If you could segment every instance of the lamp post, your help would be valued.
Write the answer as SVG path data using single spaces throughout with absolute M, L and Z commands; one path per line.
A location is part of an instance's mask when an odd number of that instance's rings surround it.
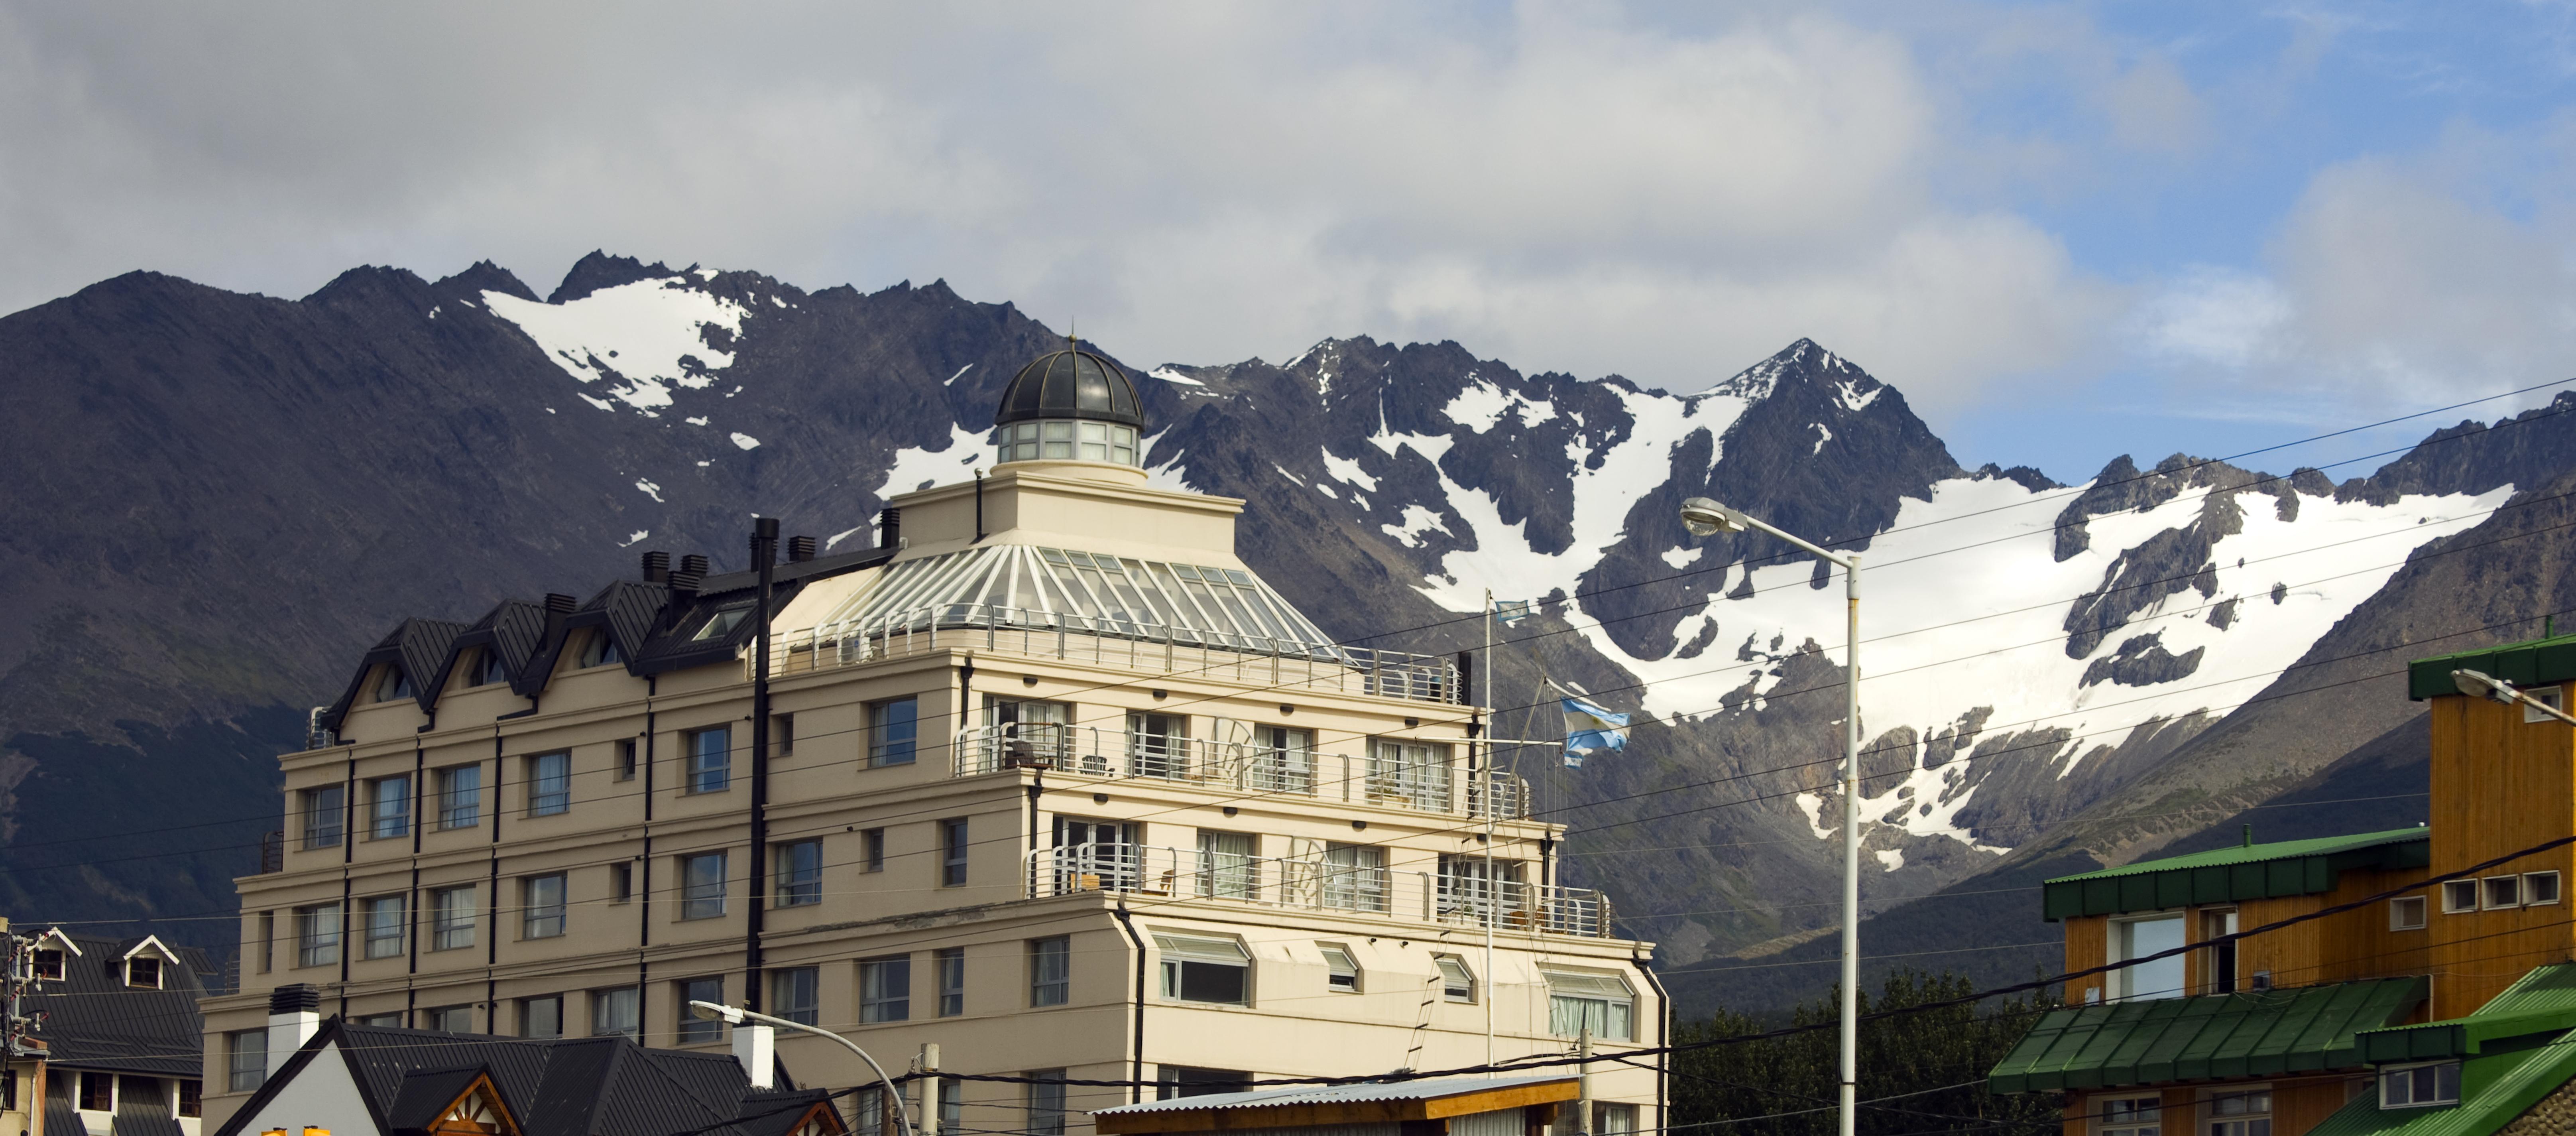
M 1840 1136 L 1856 1136 L 1858 913 L 1860 848 L 1859 819 L 1860 739 L 1858 646 L 1859 640 L 1860 559 L 1857 554 L 1837 554 L 1711 499 L 1695 497 L 1685 500 L 1679 513 L 1687 530 L 1698 537 L 1757 529 L 1845 570 L 1847 582 L 1846 691 L 1845 758 L 1842 769 L 1844 804 L 1844 862 L 1841 941 L 1840 1056 Z
M 688 1004 L 694 1015 L 707 1020 L 717 1020 L 736 1026 L 752 1021 L 811 1034 L 832 1040 L 859 1056 L 877 1075 L 887 1091 L 887 1100 L 902 1127 L 904 1136 L 913 1136 L 913 1126 L 903 1105 L 900 1091 L 881 1066 L 859 1046 L 839 1034 L 813 1026 L 757 1012 L 701 1000 L 691 1000 Z
M 2461 693 L 2476 697 L 2486 698 L 2509 705 L 2518 703 L 2570 724 L 2576 724 L 2576 717 L 2557 707 L 2541 701 L 2510 683 L 2475 670 L 2459 669 L 2452 672 L 2454 683 Z

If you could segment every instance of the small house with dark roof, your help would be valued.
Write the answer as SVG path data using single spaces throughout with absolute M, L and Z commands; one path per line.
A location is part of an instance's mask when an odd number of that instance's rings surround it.
M 2563 714 L 2576 673 L 2576 636 L 2556 636 L 2413 661 L 2409 697 L 2429 703 L 2430 793 L 2424 826 L 2279 842 L 2215 848 L 2051 879 L 2040 890 L 2044 916 L 2065 925 L 2066 1007 L 2045 1014 L 1989 1077 L 1993 1091 L 2064 1093 L 2066 1136 L 2472 1136 L 2576 1133 L 2576 927 L 2563 888 L 2576 863 L 2576 728 Z
M 202 1021 L 197 1004 L 209 962 L 195 947 L 172 948 L 155 936 L 116 938 L 72 934 L 55 927 L 35 935 L 27 942 L 24 964 L 32 979 L 25 1010 L 32 1018 L 29 1053 L 8 1057 L 0 1081 L 0 1123 L 31 1136 L 197 1136 L 201 1112 Z
M 356 1025 L 334 1018 L 322 1023 L 216 1132 L 215 1136 L 326 1130 L 334 1136 L 838 1136 L 845 1131 L 827 1091 L 797 1088 L 773 1070 L 755 1077 L 731 1054 L 648 1049 L 625 1037 L 528 1039 Z

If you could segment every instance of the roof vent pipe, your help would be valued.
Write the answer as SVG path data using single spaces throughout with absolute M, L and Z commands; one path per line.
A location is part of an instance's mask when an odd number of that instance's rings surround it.
M 575 611 L 578 603 L 576 597 L 570 595 L 557 593 L 548 593 L 545 598 L 545 608 L 551 614 L 569 614 Z
M 901 548 L 901 521 L 902 513 L 899 508 L 889 506 L 881 509 L 879 521 L 878 548 Z
M 663 551 L 647 551 L 642 556 L 642 579 L 648 583 L 660 583 L 667 582 L 670 569 L 670 555 Z
M 683 599 L 693 598 L 697 593 L 704 580 L 703 569 L 683 568 L 670 574 L 668 583 L 675 597 Z
M 320 990 L 311 984 L 293 983 L 272 989 L 269 1005 L 265 1069 L 268 1076 L 274 1076 L 319 1029 Z
M 813 561 L 817 552 L 816 537 L 800 535 L 790 537 L 787 543 L 787 558 L 791 562 Z
M 709 572 L 709 559 L 703 554 L 689 554 L 683 556 L 680 561 L 680 570 L 684 572 L 693 573 L 702 579 Z

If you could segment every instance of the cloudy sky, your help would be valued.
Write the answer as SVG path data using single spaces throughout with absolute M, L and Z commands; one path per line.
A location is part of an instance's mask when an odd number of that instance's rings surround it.
M 1011 301 L 1141 364 L 1288 357 L 1326 335 L 1455 340 L 1516 365 L 1693 391 L 1804 335 L 1899 385 L 1968 462 L 2029 462 L 2071 481 L 2116 452 L 2219 454 L 2576 374 L 2575 9 L 2543 2 L 1730 5 L 1254 3 L 931 5 L 101 5 L 0 1 L 0 310 L 18 310 L 138 267 L 237 289 L 299 297 L 355 263 L 391 263 L 434 277 L 489 257 L 544 291 L 587 250 L 766 272 L 807 288 L 946 279 L 969 298 Z M 2424 430 L 2421 422 L 2259 463 L 2330 462 Z

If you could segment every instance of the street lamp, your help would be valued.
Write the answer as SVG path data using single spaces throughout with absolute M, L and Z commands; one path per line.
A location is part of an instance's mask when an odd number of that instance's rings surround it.
M 1840 1021 L 1840 1136 L 1854 1136 L 1856 1129 L 1858 927 L 1860 843 L 1859 826 L 1860 731 L 1858 646 L 1859 642 L 1860 560 L 1858 554 L 1838 554 L 1707 498 L 1695 497 L 1684 501 L 1679 514 L 1687 530 L 1698 537 L 1751 530 L 1767 533 L 1845 571 L 1847 582 L 1846 696 L 1845 758 L 1841 772 L 1845 800 Z
M 881 1066 L 860 1047 L 839 1034 L 813 1026 L 757 1012 L 701 1000 L 691 1000 L 688 1004 L 693 1014 L 703 1020 L 720 1021 L 737 1027 L 748 1021 L 799 1031 L 830 1039 L 859 1056 L 877 1075 L 886 1088 L 888 1101 L 902 1127 L 904 1136 L 913 1136 L 913 1127 L 903 1106 L 900 1091 Z
M 2561 721 L 2576 725 L 2576 717 L 2556 707 L 2545 703 L 2505 681 L 2474 670 L 2460 669 L 2452 672 L 2453 681 L 2462 694 L 2486 698 L 2509 705 L 2518 703 L 2526 707 L 2535 708 Z

